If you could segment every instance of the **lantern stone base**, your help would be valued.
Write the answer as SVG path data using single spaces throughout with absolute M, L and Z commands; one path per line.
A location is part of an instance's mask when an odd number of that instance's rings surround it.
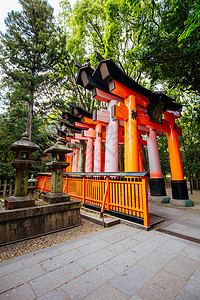
M 43 200 L 51 204 L 65 202 L 69 202 L 70 200 L 70 196 L 68 194 L 64 193 L 47 193 L 43 198 Z
M 148 198 L 149 202 L 156 203 L 163 203 L 161 204 L 169 203 L 170 201 L 170 197 L 168 196 L 151 196 L 151 194 Z
M 81 217 L 80 212 L 81 202 L 71 200 L 70 202 L 64 203 L 53 204 L 17 209 L 0 211 L 0 245 L 4 244 L 25 239 L 34 237 L 53 232 L 77 226 L 81 224 Z
M 188 199 L 172 199 L 171 198 L 170 203 L 172 206 L 183 207 L 190 207 L 194 206 L 194 204 L 192 200 Z
M 7 209 L 12 209 L 28 207 L 36 205 L 35 204 L 35 200 L 32 196 L 28 195 L 29 196 L 19 197 L 11 196 L 6 199 L 5 201 L 5 205 Z

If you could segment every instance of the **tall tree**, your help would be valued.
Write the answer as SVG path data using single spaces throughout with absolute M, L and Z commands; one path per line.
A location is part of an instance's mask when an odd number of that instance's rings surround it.
M 86 110 L 91 111 L 102 106 L 102 102 L 97 101 L 91 97 L 91 93 L 76 84 L 76 77 L 77 69 L 74 64 L 74 59 L 78 60 L 82 64 L 91 62 L 92 64 L 97 64 L 97 60 L 94 54 L 95 49 L 103 55 L 104 51 L 103 38 L 103 32 L 105 15 L 103 9 L 103 0 L 94 1 L 90 0 L 77 1 L 73 9 L 72 9 L 68 0 L 63 0 L 61 3 L 63 11 L 60 15 L 60 25 L 66 39 L 66 50 L 68 58 L 66 62 L 66 56 L 59 62 L 57 70 L 55 73 L 60 80 L 59 84 L 63 87 L 62 93 L 63 92 L 66 100 L 70 100 L 70 101 Z
M 15 170 L 10 164 L 10 162 L 15 156 L 14 152 L 10 150 L 10 146 L 17 140 L 21 139 L 22 134 L 24 131 L 25 126 L 26 128 L 27 111 L 24 107 L 23 102 L 16 102 L 12 99 L 14 104 L 8 108 L 6 112 L 0 115 L 0 178 L 9 178 L 13 176 Z M 47 140 L 46 132 L 42 132 L 40 129 L 43 123 L 43 118 L 38 116 L 34 111 L 33 114 L 32 141 L 40 146 L 40 150 L 33 153 L 33 157 L 36 158 L 36 163 L 31 172 L 37 174 L 37 172 L 41 170 L 41 157 L 42 149 Z
M 147 23 L 144 29 L 144 37 L 139 50 L 133 57 L 140 62 L 142 71 L 148 75 L 152 83 L 162 82 L 163 81 L 167 83 L 169 88 L 177 88 L 183 92 L 190 91 L 200 95 L 200 67 L 199 63 L 200 57 L 200 35 L 199 8 L 198 1 L 189 0 L 185 1 L 179 0 L 164 0 L 157 2 L 153 1 L 152 12 L 155 22 Z
M 53 65 L 55 65 L 57 58 L 60 54 L 57 48 L 59 43 L 56 36 L 56 28 L 54 23 L 53 8 L 44 0 L 19 0 L 23 10 L 20 12 L 11 11 L 5 21 L 7 30 L 5 34 L 0 33 L 1 38 L 0 47 L 0 65 L 2 72 L 4 85 L 9 89 L 11 86 L 12 92 L 15 90 L 15 86 L 18 86 L 17 91 L 20 88 L 23 95 L 23 100 L 25 99 L 28 103 L 27 131 L 31 139 L 32 118 L 33 106 L 38 91 L 47 80 L 52 69 Z M 20 94 L 18 100 L 21 101 Z

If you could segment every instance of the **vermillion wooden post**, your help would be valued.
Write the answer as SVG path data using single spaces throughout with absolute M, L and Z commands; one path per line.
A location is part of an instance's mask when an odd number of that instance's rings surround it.
M 159 152 L 158 147 L 156 131 L 154 129 L 150 128 L 149 129 L 149 133 L 147 133 L 147 144 L 149 161 L 150 177 L 150 182 L 149 180 L 150 188 L 150 194 L 153 196 L 165 196 L 166 194 L 164 178 L 162 177 L 162 173 L 161 169 Z
M 107 211 L 111 210 L 110 209 L 110 177 L 109 175 L 106 179 L 107 185 L 107 190 L 108 188 L 107 195 L 107 202 L 106 200 L 107 203 L 106 208 L 107 206 Z
M 138 138 L 138 145 L 139 159 L 139 168 L 140 172 L 143 172 L 144 170 L 142 156 L 141 147 L 140 138 Z
M 40 190 L 40 193 L 39 198 L 41 194 L 45 188 L 44 188 L 46 183 L 47 177 L 45 176 Z
M 172 180 L 184 180 L 184 177 L 182 165 L 180 152 L 178 140 L 178 137 L 176 129 L 175 119 L 173 115 L 168 113 L 165 113 L 165 116 L 168 121 L 170 124 L 170 133 L 167 133 L 168 146 L 169 154 L 170 161 L 171 173 Z
M 95 142 L 94 159 L 94 172 L 101 172 L 101 167 L 102 151 L 102 126 L 101 124 L 97 124 L 96 127 L 96 138 Z
M 93 154 L 93 140 L 92 138 L 88 138 L 87 146 L 86 151 L 86 166 L 85 171 L 88 172 L 92 172 L 92 168 Z
M 184 180 L 184 177 L 182 165 L 180 152 L 178 140 L 178 137 L 176 129 L 175 118 L 174 114 L 167 112 L 165 112 L 165 119 L 169 122 L 170 126 L 170 131 L 171 132 L 167 133 L 168 146 L 170 162 L 171 174 L 172 198 L 174 198 L 170 200 L 171 205 L 184 206 L 193 206 L 193 201 L 189 200 L 186 180 Z
M 125 171 L 128 172 L 138 172 L 139 170 L 139 163 L 138 142 L 138 127 L 137 116 L 136 101 L 136 97 L 132 95 L 130 95 L 130 96 L 124 99 L 125 105 L 127 105 L 129 112 L 128 119 L 125 123 Z
M 78 172 L 83 172 L 84 168 L 84 156 L 85 146 L 85 142 L 81 140 L 80 141 L 79 147 L 78 162 Z
M 147 179 L 146 175 L 143 179 L 142 177 L 142 194 L 143 202 L 143 206 L 144 216 L 143 214 L 144 222 L 144 226 L 148 228 L 150 224 L 149 221 L 149 215 L 148 204 L 148 200 L 147 183 Z
M 129 126 L 128 119 L 126 120 L 125 118 L 124 123 L 124 171 L 127 172 L 129 168 L 128 167 L 130 153 L 129 155 Z
M 105 159 L 105 172 L 118 172 L 118 120 L 114 118 L 110 118 L 110 121 L 106 129 L 106 140 Z M 118 101 L 116 100 L 111 100 L 109 103 L 108 107 L 108 111 L 111 112 L 111 107 L 118 104 Z
M 100 217 L 102 217 L 104 212 L 105 207 L 105 205 L 108 212 L 110 209 L 110 184 L 109 179 L 110 181 L 110 176 L 107 176 L 106 179 L 105 188 L 105 192 L 104 196 L 101 210 Z
M 82 187 L 82 198 L 83 196 L 82 201 L 84 205 L 85 203 L 85 176 L 83 176 Z
M 74 149 L 73 151 L 73 155 L 72 164 L 72 172 L 75 172 L 76 158 L 75 157 L 76 153 Z
M 78 172 L 78 161 L 79 153 L 79 149 L 75 149 L 75 172 Z
M 66 176 L 65 181 L 65 183 L 63 187 L 63 193 L 67 193 L 68 195 L 68 176 Z M 63 178 L 63 182 L 64 184 L 64 180 Z

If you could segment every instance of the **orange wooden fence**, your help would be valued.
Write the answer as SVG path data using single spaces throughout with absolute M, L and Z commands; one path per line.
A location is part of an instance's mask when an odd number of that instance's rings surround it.
M 141 224 L 146 227 L 149 227 L 148 197 L 147 192 L 147 182 L 146 173 L 142 172 L 136 173 L 117 173 L 113 174 L 109 173 L 65 173 L 63 181 L 63 192 L 64 192 L 70 195 L 71 199 L 81 200 L 84 206 L 100 210 L 102 215 L 104 211 L 117 216 L 128 219 Z M 40 174 L 38 177 L 38 189 L 40 192 L 51 192 L 51 174 Z

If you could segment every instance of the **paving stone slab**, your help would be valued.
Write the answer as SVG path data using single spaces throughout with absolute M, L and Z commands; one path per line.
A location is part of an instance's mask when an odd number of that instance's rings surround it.
M 136 295 L 135 295 L 130 298 L 128 299 L 133 300 L 143 300 L 143 299 Z
M 147 284 L 145 285 L 137 292 L 138 297 L 143 300 L 151 300 L 149 299 L 158 300 L 173 300 L 176 298 L 174 297 L 171 298 L 163 288 L 155 284 Z
M 200 264 L 200 262 L 187 257 L 182 255 L 177 255 L 179 256 L 174 257 L 170 262 L 165 265 L 163 269 L 166 271 L 185 279 L 189 279 L 190 277 L 196 270 Z
M 108 236 L 103 238 L 104 241 L 109 243 L 111 244 L 116 243 L 123 240 L 127 238 L 127 233 L 123 231 L 123 232 L 112 233 L 112 234 Z
M 187 293 L 192 294 L 192 295 L 197 297 L 199 300 L 200 296 L 200 268 L 198 268 L 196 272 L 192 275 L 192 277 L 189 281 L 184 289 Z
M 41 300 L 55 300 L 53 299 L 58 300 L 69 300 L 71 299 L 70 296 L 65 293 L 62 289 L 63 288 L 57 288 L 57 289 L 38 298 L 36 299 Z
M 114 287 L 107 283 L 101 287 L 94 291 L 84 298 L 84 300 L 117 300 L 127 300 L 130 298 L 123 293 L 118 290 Z
M 103 265 L 109 268 L 118 274 L 119 274 L 138 261 L 140 259 L 135 255 L 135 251 L 133 250 L 128 250 L 116 256 L 107 262 Z
M 142 230 L 140 231 L 135 234 L 129 237 L 135 239 L 140 242 L 146 241 L 145 240 L 150 238 L 156 234 L 156 232 L 154 231 L 144 231 Z
M 41 275 L 45 274 L 45 271 L 38 263 L 27 268 L 22 269 L 5 276 L 1 277 L 0 284 L 0 293 L 1 293 L 13 288 L 25 283 L 36 278 Z
M 142 242 L 133 247 L 130 251 L 134 251 L 134 253 L 138 260 L 144 257 L 153 251 L 154 251 L 161 246 L 160 243 L 155 241 L 150 238 L 148 239 L 146 239 Z
M 50 258 L 52 258 L 61 254 L 61 253 L 62 252 L 57 249 L 48 249 L 48 251 L 41 252 L 37 251 L 31 253 L 28 258 L 24 258 L 22 261 L 25 267 L 30 267 L 28 266 L 33 265 L 39 263 L 40 263 Z
M 143 267 L 148 270 L 150 270 L 154 273 L 156 273 L 161 270 L 161 268 L 167 264 L 171 259 L 169 256 L 163 255 L 163 252 L 159 251 L 159 249 L 152 252 L 140 260 L 138 263 L 141 267 Z
M 127 238 L 123 239 L 123 240 L 113 244 L 106 248 L 113 252 L 117 254 L 119 254 L 129 249 L 130 249 L 139 243 L 139 242 L 130 238 Z
M 134 226 L 124 225 L 127 226 L 123 229 L 122 227 L 122 230 L 120 232 L 122 235 L 123 233 L 128 237 L 129 237 L 138 233 L 144 232 L 144 230 L 142 229 L 135 228 Z
M 163 252 L 163 254 L 168 256 L 172 258 L 174 257 L 182 250 L 187 246 L 187 242 L 184 241 L 186 240 L 181 240 L 176 237 L 172 238 L 169 238 L 171 239 L 164 244 L 159 247 L 159 251 Z
M 39 277 L 35 280 L 34 281 L 30 281 L 30 284 L 35 293 L 37 297 L 39 297 L 50 292 L 64 284 L 77 277 L 86 272 L 85 271 L 82 267 L 81 267 L 75 263 L 73 263 L 68 265 L 50 272 L 44 275 Z
M 3 276 L 7 275 L 19 270 L 24 268 L 24 266 L 21 261 L 17 262 L 14 261 L 16 260 L 12 260 L 9 264 L 2 266 L 0 263 L 0 277 Z
M 197 237 L 199 234 L 199 229 L 193 227 L 193 228 L 190 227 L 185 225 L 174 222 L 174 223 L 169 225 L 168 227 L 167 225 L 167 230 L 169 230 L 173 232 L 180 233 L 187 236 L 187 235 L 193 237 Z
M 197 300 L 198 298 L 194 296 L 189 293 L 187 293 L 184 289 L 178 296 L 176 299 L 177 300 Z
M 123 293 L 128 296 L 132 296 L 148 281 L 152 278 L 154 274 L 151 272 L 143 268 L 138 265 L 134 265 L 110 281 L 109 283 L 115 287 Z
M 49 259 L 43 262 L 43 269 L 44 267 L 46 271 L 49 272 L 51 271 L 59 268 L 74 262 L 79 259 L 83 257 L 83 254 L 76 250 L 72 250 L 70 251 L 65 253 Z
M 82 267 L 88 271 L 93 268 L 99 265 L 104 263 L 112 258 L 115 254 L 110 251 L 106 249 L 102 249 L 92 254 L 86 256 L 78 260 L 77 261 L 78 264 L 82 266 Z
M 35 299 L 35 296 L 29 284 L 27 282 L 26 284 L 19 286 L 4 293 L 0 295 L 0 299 L 3 300 L 9 300 L 7 299 L 16 300 L 21 300 L 19 299 L 27 300 L 31 300 Z
M 1 261 L 1 266 L 3 266 L 8 265 L 14 261 L 15 262 L 22 262 L 29 258 L 32 258 L 37 252 L 37 255 L 43 254 L 50 251 L 57 250 L 59 254 L 60 253 L 61 253 L 58 249 L 58 245 L 60 245 L 66 243 L 66 240 L 65 242 L 58 244 L 50 246 L 51 247 L 44 248 L 30 252 L 31 253 L 27 253 L 20 256 L 14 257 L 8 260 L 6 260 L 2 262 Z M 23 241 L 24 244 L 26 244 L 26 241 Z
M 97 240 L 93 241 L 93 242 L 78 248 L 78 249 L 82 254 L 87 255 L 94 253 L 97 251 L 101 250 L 101 249 L 105 248 L 110 245 L 110 244 L 102 240 Z
M 111 236 L 122 232 L 123 234 L 124 232 L 128 226 L 122 224 L 109 228 L 103 229 L 97 232 L 91 233 L 88 237 L 94 240 L 97 240 L 105 238 L 109 236 Z
M 169 300 L 176 299 L 177 295 L 179 294 L 186 282 L 186 281 L 179 277 L 169 273 L 162 270 L 155 275 L 147 284 L 143 285 L 139 291 L 138 290 L 137 295 L 143 299 L 149 300 L 150 299 L 161 300 L 159 299 Z
M 73 250 L 80 247 L 88 244 L 93 242 L 92 238 L 91 240 L 87 235 L 85 238 L 77 239 L 72 240 L 74 241 L 65 242 L 65 244 L 58 247 L 59 250 L 63 253 L 65 253 L 71 250 Z
M 152 242 L 153 241 L 155 241 L 161 244 L 164 244 L 169 241 L 171 237 L 170 236 L 163 233 L 157 232 L 154 233 L 156 234 L 151 237 Z
M 82 299 L 88 295 L 92 292 L 93 292 L 105 283 L 109 281 L 112 278 L 116 276 L 116 273 L 115 273 L 104 266 L 102 265 L 98 267 L 91 270 L 90 271 L 83 274 L 77 278 L 62 286 L 63 290 L 67 292 L 68 296 L 69 294 L 72 299 Z
M 192 259 L 199 261 L 200 261 L 200 244 L 192 244 L 194 245 L 189 245 L 180 252 L 180 254 Z
M 118 255 L 107 262 L 104 265 L 110 268 L 119 274 L 135 263 L 139 261 L 139 260 L 147 255 L 157 248 L 159 248 L 160 244 L 150 239 L 143 240 L 145 241 L 134 246 L 130 249 Z

